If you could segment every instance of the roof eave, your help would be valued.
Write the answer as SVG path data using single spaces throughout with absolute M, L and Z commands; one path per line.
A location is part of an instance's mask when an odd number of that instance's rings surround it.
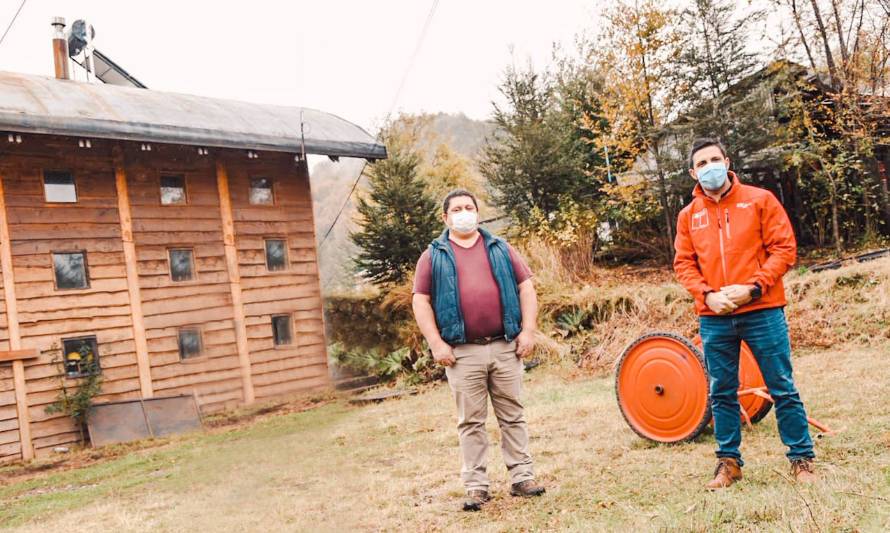
M 89 120 L 68 117 L 58 119 L 20 114 L 0 112 L 0 123 L 5 131 L 20 133 L 45 134 L 132 141 L 190 145 L 194 146 L 294 153 L 302 153 L 304 147 L 300 139 L 286 139 L 271 136 L 251 135 L 194 128 L 170 127 L 154 124 Z M 305 139 L 305 150 L 306 154 L 371 159 L 385 159 L 388 154 L 384 145 L 359 142 Z

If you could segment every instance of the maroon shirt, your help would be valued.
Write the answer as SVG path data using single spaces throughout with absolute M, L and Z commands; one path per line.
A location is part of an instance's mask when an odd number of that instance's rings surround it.
M 500 336 L 504 334 L 501 303 L 499 289 L 491 267 L 481 234 L 472 247 L 464 248 L 452 241 L 448 241 L 455 255 L 461 311 L 464 319 L 466 338 L 470 340 L 486 337 Z M 417 262 L 413 293 L 431 295 L 432 265 L 429 250 L 425 250 Z M 532 274 L 528 266 L 517 252 L 508 244 L 509 253 L 516 279 L 517 285 L 530 278 Z

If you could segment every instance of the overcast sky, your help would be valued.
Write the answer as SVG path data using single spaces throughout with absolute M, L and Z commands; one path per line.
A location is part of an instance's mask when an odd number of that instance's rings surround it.
M 312 107 L 336 114 L 372 130 L 388 112 L 433 1 L 421 0 L 338 0 L 290 1 L 253 0 L 245 2 L 162 0 L 143 2 L 100 0 L 29 0 L 0 49 L 0 70 L 53 75 L 50 18 L 63 15 L 69 24 L 82 17 L 96 28 L 95 46 L 152 89 L 259 102 Z M 410 71 L 396 110 L 410 112 L 462 112 L 475 119 L 488 118 L 504 67 L 513 61 L 544 66 L 549 62 L 553 42 L 571 43 L 575 34 L 593 26 L 598 9 L 596 0 L 515 1 L 501 0 L 440 0 L 416 61 Z M 4 29 L 20 4 L 20 0 L 0 0 L 0 33 Z

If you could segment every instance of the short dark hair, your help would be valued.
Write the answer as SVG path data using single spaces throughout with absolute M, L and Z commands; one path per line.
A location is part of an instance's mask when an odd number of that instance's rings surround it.
M 477 210 L 478 210 L 478 203 L 476 197 L 472 193 L 465 189 L 455 189 L 448 193 L 444 199 L 443 204 L 443 212 L 447 213 L 450 206 L 450 202 L 453 198 L 462 197 L 467 197 L 471 198 Z
M 715 138 L 698 138 L 693 141 L 691 149 L 690 149 L 688 158 L 689 162 L 689 169 L 694 168 L 694 164 L 693 157 L 696 152 L 706 147 L 715 146 L 719 148 L 724 157 L 726 157 L 727 153 L 725 148 L 719 140 Z

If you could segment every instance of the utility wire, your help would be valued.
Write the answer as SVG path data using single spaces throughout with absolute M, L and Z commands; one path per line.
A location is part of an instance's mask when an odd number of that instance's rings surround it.
M 1 45 L 14 24 L 27 1 L 28 0 L 22 0 L 21 4 L 12 18 L 2 36 L 0 36 L 0 45 Z
M 433 0 L 432 4 L 424 23 L 421 32 L 398 87 L 384 121 L 384 127 L 388 124 L 391 116 L 394 111 L 410 72 L 422 46 L 440 0 Z M 319 249 L 322 246 L 332 232 L 362 177 L 369 161 L 365 160 L 345 200 L 338 211 L 337 214 L 319 244 Z M 375 140 L 380 142 L 384 129 L 382 127 Z

